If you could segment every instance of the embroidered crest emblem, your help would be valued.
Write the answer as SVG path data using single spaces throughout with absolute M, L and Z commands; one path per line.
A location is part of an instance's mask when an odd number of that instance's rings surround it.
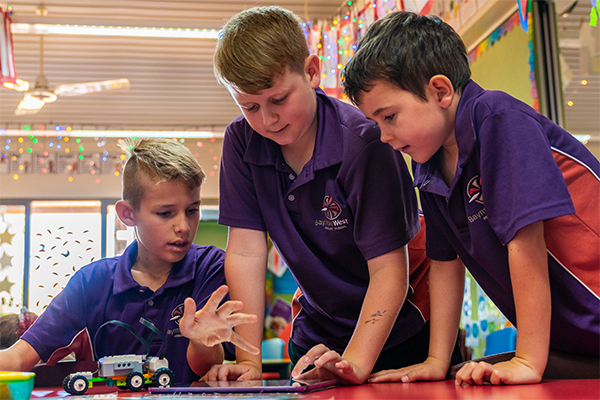
M 475 175 L 469 182 L 467 186 L 467 194 L 469 198 L 469 203 L 472 203 L 474 201 L 478 203 L 483 204 L 483 197 L 481 189 L 480 175 Z
M 178 326 L 180 322 L 181 317 L 182 319 L 184 309 L 184 305 L 183 303 L 174 308 L 171 314 L 171 321 L 175 321 L 175 322 Z
M 340 214 L 341 214 L 342 210 L 339 204 L 330 196 L 326 195 L 323 201 L 323 205 L 321 210 L 325 215 L 328 220 L 333 220 L 337 219 Z

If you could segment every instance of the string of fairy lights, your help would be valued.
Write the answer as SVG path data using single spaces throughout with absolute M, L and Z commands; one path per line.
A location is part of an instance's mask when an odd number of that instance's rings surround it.
M 387 14 L 399 9 L 396 0 L 374 0 L 370 1 L 346 1 L 333 18 L 305 23 L 304 27 L 310 52 L 318 55 L 322 65 L 321 88 L 327 93 L 337 97 L 346 98 L 341 89 L 340 73 L 356 50 L 358 41 L 364 34 L 368 26 L 374 21 L 381 18 Z
M 102 131 L 88 131 L 82 139 L 82 131 L 78 131 L 69 126 L 56 125 L 52 126 L 41 125 L 34 127 L 25 125 L 15 132 L 19 137 L 7 137 L 2 145 L 4 151 L 0 156 L 0 173 L 10 173 L 15 180 L 25 173 L 60 173 L 67 174 L 67 181 L 72 182 L 75 173 L 96 175 L 109 174 L 119 175 L 124 153 L 115 145 L 110 147 L 112 136 L 120 133 L 122 137 L 135 137 L 136 132 Z M 322 72 L 321 87 L 326 93 L 341 98 L 345 97 L 341 90 L 340 72 L 353 55 L 361 38 L 370 24 L 386 15 L 399 9 L 396 0 L 345 1 L 333 18 L 305 22 L 304 27 L 307 41 L 311 53 L 318 55 L 322 63 Z M 187 141 L 196 140 L 196 148 L 200 149 L 206 143 L 211 144 L 215 142 L 216 138 L 213 132 L 196 132 L 198 139 L 188 136 Z M 208 174 L 209 178 L 215 176 L 218 169 L 218 154 L 203 155 L 203 164 L 207 156 L 214 163 Z M 175 138 L 178 133 L 168 132 L 153 132 L 158 136 L 169 134 Z M 0 141 L 5 132 L 0 128 Z M 138 136 L 149 136 L 146 131 Z M 211 152 L 215 152 L 215 147 L 210 147 Z M 100 177 L 96 177 L 96 182 L 100 183 Z M 197 150 L 196 156 L 201 157 Z M 187 139 L 181 138 L 182 143 Z M 52 131 L 52 136 L 47 134 Z
M 135 140 L 139 138 L 133 134 L 119 134 L 119 131 L 110 131 L 110 136 L 79 137 L 71 134 L 79 132 L 68 126 L 62 126 L 56 125 L 49 130 L 43 124 L 34 129 L 30 126 L 22 126 L 20 136 L 3 136 L 0 128 L 1 147 L 0 162 L 0 173 L 11 174 L 13 179 L 17 180 L 24 174 L 66 174 L 67 182 L 73 182 L 76 175 L 88 175 L 95 176 L 95 183 L 100 184 L 101 176 L 106 174 L 119 176 L 125 156 L 122 140 L 124 136 Z M 215 177 L 219 167 L 220 147 L 220 136 L 212 134 L 198 134 L 199 137 L 173 137 L 172 132 L 153 132 L 150 136 L 148 131 L 139 131 L 139 137 L 157 136 L 170 137 L 186 145 L 207 171 L 207 178 Z M 49 131 L 53 134 L 45 133 Z
M 195 155 L 200 159 L 200 150 L 208 143 L 209 154 L 202 154 L 204 163 L 207 156 L 213 164 L 208 173 L 208 177 L 214 177 L 218 169 L 219 148 L 212 145 L 223 137 L 212 132 L 198 131 L 173 132 L 169 131 L 83 131 L 60 125 L 47 126 L 41 125 L 36 127 L 25 125 L 7 135 L 7 130 L 0 129 L 0 173 L 10 173 L 16 181 L 24 173 L 62 173 L 70 175 L 66 178 L 72 183 L 74 173 L 97 175 L 110 173 L 118 176 L 124 155 L 116 143 L 119 137 L 169 136 L 187 144 Z M 304 22 L 306 39 L 311 53 L 317 54 L 322 64 L 321 88 L 330 95 L 344 99 L 340 77 L 341 71 L 354 54 L 358 42 L 372 22 L 400 9 L 397 0 L 345 1 L 332 18 Z M 520 23 L 527 25 L 528 19 L 525 15 L 522 21 L 518 15 L 511 17 L 479 44 L 469 55 L 469 61 L 473 62 L 495 42 Z M 454 26 L 460 13 L 458 2 L 436 1 L 428 12 L 439 17 Z M 530 80 L 532 84 L 531 94 L 534 101 L 534 108 L 538 109 L 534 67 L 531 62 Z M 404 8 L 412 1 L 404 0 Z M 416 4 L 421 2 L 412 0 Z

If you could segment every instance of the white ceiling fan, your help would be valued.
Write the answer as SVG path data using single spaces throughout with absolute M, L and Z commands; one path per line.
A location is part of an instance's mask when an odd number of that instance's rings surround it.
M 25 94 L 15 111 L 15 115 L 37 114 L 46 104 L 56 101 L 57 97 L 66 96 L 75 96 L 109 90 L 126 90 L 130 88 L 130 83 L 128 79 L 121 79 L 69 84 L 59 85 L 52 91 L 49 86 L 48 80 L 44 74 L 43 66 L 44 44 L 43 46 L 44 35 L 40 35 L 40 72 L 32 88 L 27 81 L 22 84 L 27 84 L 30 88 Z

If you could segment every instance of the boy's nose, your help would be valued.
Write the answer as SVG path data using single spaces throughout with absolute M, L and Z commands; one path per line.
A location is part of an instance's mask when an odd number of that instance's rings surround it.
M 190 225 L 188 220 L 185 215 L 179 215 L 174 222 L 174 230 L 177 232 L 186 232 L 190 230 Z
M 263 123 L 266 126 L 270 126 L 274 124 L 277 120 L 278 118 L 277 114 L 273 112 L 269 109 L 267 107 L 263 107 L 262 111 L 262 115 Z
M 390 134 L 387 130 L 381 129 L 380 139 L 382 142 L 387 144 L 388 143 L 392 140 L 393 140 L 393 135 Z

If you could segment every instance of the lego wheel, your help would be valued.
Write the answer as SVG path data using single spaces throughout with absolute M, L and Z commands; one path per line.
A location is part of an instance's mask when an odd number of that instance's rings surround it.
M 160 387 L 167 387 L 172 384 L 174 379 L 174 375 L 172 371 L 168 368 L 159 368 L 154 374 L 152 378 L 153 386 Z
M 88 381 L 86 377 L 82 375 L 75 375 L 69 380 L 68 384 L 68 388 L 67 392 L 68 392 L 74 395 L 82 395 L 87 391 L 88 387 Z
M 68 394 L 70 389 L 69 388 L 70 377 L 68 374 L 63 380 L 62 385 L 63 388 Z
M 138 372 L 132 372 L 127 376 L 126 380 L 126 384 L 129 389 L 133 391 L 138 391 L 142 389 L 144 385 L 144 378 L 142 373 Z

